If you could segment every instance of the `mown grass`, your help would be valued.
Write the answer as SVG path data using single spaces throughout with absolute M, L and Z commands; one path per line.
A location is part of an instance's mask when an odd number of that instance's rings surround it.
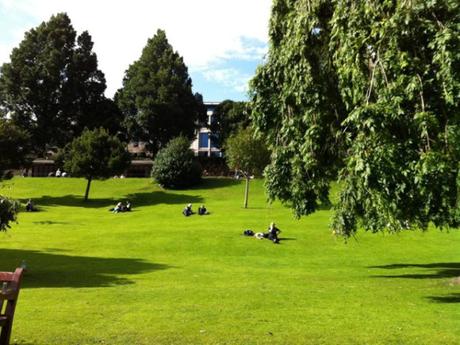
M 86 181 L 79 179 L 16 179 L 6 183 L 1 192 L 22 200 L 32 198 L 42 211 L 35 213 L 21 213 L 18 224 L 5 234 L 0 234 L 0 270 L 12 270 L 25 259 L 28 265 L 18 305 L 12 339 L 17 344 L 381 344 L 460 344 L 460 287 L 449 283 L 453 277 L 460 276 L 459 244 L 460 232 L 454 231 L 407 232 L 396 235 L 362 233 L 347 243 L 333 236 L 328 227 L 331 211 L 323 210 L 300 220 L 294 219 L 290 210 L 278 204 L 267 205 L 261 180 L 252 181 L 248 209 L 242 209 L 243 182 L 223 179 L 207 179 L 200 187 L 185 191 L 167 191 L 159 189 L 147 179 L 119 179 L 93 183 L 88 204 L 81 201 Z M 283 231 L 281 245 L 240 236 L 244 228 L 263 232 L 273 219 Z M 180 212 L 187 202 L 206 205 L 211 212 L 209 216 L 184 218 Z M 113 214 L 107 210 L 120 199 L 130 199 L 135 209 L 131 213 Z

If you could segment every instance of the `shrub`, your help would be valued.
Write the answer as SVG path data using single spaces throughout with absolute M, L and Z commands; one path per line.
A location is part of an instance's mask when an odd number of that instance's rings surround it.
M 160 150 L 153 161 L 152 176 L 160 185 L 166 188 L 179 189 L 188 187 L 196 184 L 200 182 L 202 171 L 201 165 L 195 160 L 194 154 L 190 147 L 190 141 L 184 137 L 178 137 L 171 140 L 166 147 Z
M 16 215 L 18 211 L 19 207 L 19 203 L 16 201 L 0 195 L 0 231 L 6 231 L 9 227 L 10 229 L 10 222 L 12 222 L 16 221 Z

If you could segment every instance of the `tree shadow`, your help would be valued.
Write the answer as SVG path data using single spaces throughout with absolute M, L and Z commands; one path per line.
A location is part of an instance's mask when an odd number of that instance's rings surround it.
M 199 203 L 203 202 L 203 197 L 196 195 L 190 195 L 174 193 L 168 193 L 164 191 L 154 191 L 150 192 L 142 192 L 123 195 L 116 199 L 114 198 L 104 198 L 90 199 L 86 202 L 82 196 L 73 195 L 53 196 L 46 195 L 33 199 L 34 204 L 39 207 L 47 207 L 62 206 L 88 208 L 107 208 L 115 206 L 120 200 L 129 200 L 134 208 L 142 206 L 147 206 L 159 204 L 178 204 Z M 26 203 L 28 199 L 20 199 L 21 203 Z
M 377 266 L 370 266 L 366 268 L 377 269 L 394 270 L 412 268 L 429 270 L 428 274 L 424 272 L 420 273 L 409 273 L 389 275 L 383 275 L 371 276 L 374 278 L 379 278 L 418 279 L 437 279 L 459 277 L 460 275 L 460 263 L 456 262 L 442 262 L 440 263 L 418 264 L 393 264 Z M 435 303 L 460 303 L 460 292 L 445 296 L 428 296 L 426 298 Z
M 460 293 L 453 293 L 453 294 L 446 296 L 430 296 L 426 298 L 432 301 L 432 302 L 441 303 L 449 303 L 447 304 L 454 303 L 460 303 Z
M 194 190 L 200 190 L 213 189 L 229 187 L 241 184 L 243 180 L 237 180 L 233 178 L 222 177 L 220 178 L 213 177 L 211 178 L 203 178 L 200 183 L 195 186 L 189 188 L 187 189 Z
M 436 279 L 457 277 L 460 276 L 460 263 L 452 262 L 450 263 L 441 263 L 419 264 L 395 264 L 376 266 L 371 266 L 366 268 L 392 270 L 397 269 L 414 268 L 427 269 L 431 272 L 427 273 L 409 273 L 390 275 L 384 275 L 372 276 L 378 278 L 396 278 L 419 279 Z
M 8 249 L 2 249 L 0 252 L 0 271 L 12 271 L 24 261 L 26 262 L 27 270 L 23 279 L 22 288 L 80 288 L 105 287 L 134 284 L 133 281 L 120 275 L 134 275 L 172 268 L 169 265 L 147 262 L 141 259 L 125 258 L 107 258 L 75 256 L 30 250 Z
M 176 204 L 201 203 L 204 201 L 203 197 L 196 195 L 190 195 L 174 193 L 170 193 L 163 191 L 156 191 L 152 192 L 135 193 L 126 195 L 121 199 L 129 200 L 132 204 L 134 208 L 139 206 L 147 206 L 159 204 L 163 204 L 172 205 Z

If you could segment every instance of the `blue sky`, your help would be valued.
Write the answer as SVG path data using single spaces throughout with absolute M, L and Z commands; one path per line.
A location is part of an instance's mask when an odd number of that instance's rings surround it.
M 0 0 L 0 64 L 8 61 L 11 50 L 18 45 L 23 38 L 25 32 L 45 21 L 53 14 L 60 12 L 67 12 L 77 32 L 88 30 L 94 41 L 94 50 L 98 57 L 100 69 L 105 73 L 108 87 L 105 95 L 110 97 L 121 85 L 124 72 L 132 62 L 138 59 L 147 41 L 159 28 L 164 29 L 172 46 L 183 56 L 193 82 L 194 92 L 200 92 L 206 101 L 221 101 L 225 99 L 242 100 L 247 99 L 247 83 L 253 75 L 258 65 L 262 63 L 267 50 L 268 28 L 271 0 L 119 0 Z

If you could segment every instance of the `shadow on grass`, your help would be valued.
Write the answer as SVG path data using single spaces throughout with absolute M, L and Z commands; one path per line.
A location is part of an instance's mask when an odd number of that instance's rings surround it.
M 397 269 L 415 268 L 418 269 L 427 269 L 431 272 L 427 273 L 409 273 L 389 275 L 379 275 L 373 277 L 380 278 L 396 278 L 419 279 L 432 279 L 449 278 L 456 277 L 460 276 L 460 263 L 453 262 L 449 263 L 441 263 L 419 264 L 394 264 L 378 266 L 371 266 L 367 268 L 392 270 Z
M 154 263 L 150 263 L 140 259 L 126 258 L 107 258 L 75 256 L 28 250 L 0 249 L 0 271 L 13 271 L 18 267 L 24 259 L 27 265 L 27 271 L 23 279 L 23 288 L 69 288 L 109 287 L 112 286 L 133 284 L 133 281 L 119 275 L 133 275 L 151 272 L 171 268 L 171 266 Z
M 460 293 L 456 293 L 446 296 L 432 296 L 426 297 L 433 302 L 440 303 L 449 303 L 447 304 L 454 303 L 460 303 Z
M 66 206 L 71 207 L 94 208 L 109 208 L 114 206 L 121 200 L 130 200 L 133 208 L 161 204 L 177 204 L 198 203 L 202 202 L 203 200 L 202 196 L 171 193 L 163 191 L 153 191 L 151 192 L 146 192 L 136 193 L 120 196 L 120 198 L 104 198 L 84 200 L 82 196 L 73 195 L 55 196 L 49 196 L 45 195 L 41 197 L 33 199 L 34 204 L 40 207 Z M 26 203 L 28 199 L 21 199 L 21 203 Z
M 188 189 L 193 190 L 198 190 L 213 189 L 229 187 L 241 184 L 245 180 L 238 180 L 231 178 L 224 177 L 220 178 L 212 177 L 206 178 L 206 177 L 202 179 L 201 183 L 197 185 L 190 188 Z
M 384 278 L 422 279 L 436 279 L 460 277 L 460 263 L 454 262 L 445 262 L 441 263 L 417 264 L 394 264 L 368 267 L 368 268 L 377 269 L 395 270 L 402 269 L 424 269 L 429 271 L 429 273 L 409 273 L 389 275 L 384 275 L 372 276 L 375 278 Z M 460 292 L 445 296 L 430 296 L 426 298 L 435 303 L 460 303 Z

